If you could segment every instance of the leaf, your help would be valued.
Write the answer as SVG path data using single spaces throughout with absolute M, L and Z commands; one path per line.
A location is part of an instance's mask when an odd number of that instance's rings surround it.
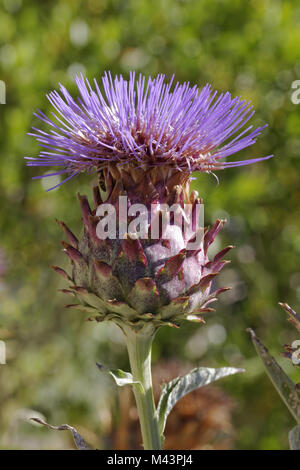
M 67 424 L 65 424 L 58 426 L 54 426 L 49 424 L 43 420 L 39 418 L 30 418 L 30 420 L 38 423 L 49 428 L 49 429 L 61 431 L 66 430 L 68 430 L 72 432 L 73 438 L 77 449 L 82 450 L 91 450 L 80 435 L 75 428 Z
M 245 371 L 242 369 L 227 367 L 217 369 L 200 367 L 193 370 L 184 376 L 175 378 L 163 387 L 157 409 L 157 413 L 159 422 L 159 429 L 162 437 L 167 418 L 172 409 L 178 401 L 181 398 L 187 394 L 197 389 L 222 378 L 229 375 Z
M 144 389 L 140 381 L 134 381 L 133 378 L 132 374 L 128 372 L 126 372 L 120 369 L 111 369 L 111 370 L 104 366 L 97 363 L 96 364 L 100 371 L 106 372 L 107 373 L 112 376 L 118 386 L 122 386 L 129 385 L 138 386 L 144 394 Z
M 252 329 L 248 329 L 257 352 L 264 364 L 267 372 L 272 382 L 279 394 L 291 413 L 298 423 L 300 423 L 300 398 L 295 385 L 292 380 L 288 377 L 272 355 L 270 355 L 267 348 L 263 344 Z
M 289 437 L 290 449 L 293 450 L 300 450 L 300 425 L 296 425 L 289 433 Z

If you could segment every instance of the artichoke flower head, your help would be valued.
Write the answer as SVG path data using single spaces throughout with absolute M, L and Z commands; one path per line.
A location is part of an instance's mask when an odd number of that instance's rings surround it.
M 213 310 L 211 305 L 226 288 L 212 289 L 214 279 L 227 262 L 223 258 L 232 246 L 225 247 L 210 260 L 207 251 L 225 222 L 219 219 L 209 229 L 199 225 L 202 203 L 196 191 L 190 191 L 191 176 L 193 171 L 208 172 L 252 163 L 269 157 L 240 161 L 225 161 L 228 156 L 253 144 L 263 128 L 244 127 L 254 112 L 248 103 L 227 93 L 217 95 L 208 84 L 201 90 L 187 83 L 166 83 L 163 74 L 147 80 L 141 74 L 137 79 L 132 72 L 127 82 L 122 76 L 113 78 L 107 73 L 102 79 L 103 93 L 95 79 L 94 88 L 82 76 L 75 78 L 81 98 L 74 100 L 63 86 L 56 92 L 49 93 L 48 98 L 56 111 L 51 119 L 40 111 L 36 115 L 50 126 L 49 132 L 37 129 L 32 133 L 43 148 L 38 158 L 28 158 L 29 166 L 55 166 L 59 168 L 54 174 L 66 174 L 67 180 L 84 171 L 98 174 L 98 184 L 94 189 L 92 207 L 85 196 L 79 196 L 83 225 L 83 233 L 79 241 L 63 222 L 59 222 L 69 242 L 63 242 L 64 250 L 71 262 L 72 268 L 69 275 L 59 267 L 53 268 L 68 281 L 69 287 L 63 291 L 77 299 L 71 306 L 88 312 L 90 319 L 113 321 L 121 327 L 126 324 L 138 332 L 150 323 L 156 329 L 165 324 L 178 327 L 183 320 L 203 321 L 202 315 Z

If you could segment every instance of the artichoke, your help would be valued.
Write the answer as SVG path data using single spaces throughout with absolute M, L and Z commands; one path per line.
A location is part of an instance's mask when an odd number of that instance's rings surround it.
M 189 83 L 176 84 L 172 90 L 172 79 L 166 85 L 163 74 L 147 81 L 141 74 L 137 79 L 132 71 L 129 81 L 117 76 L 113 79 L 110 73 L 105 73 L 102 79 L 104 95 L 95 79 L 95 88 L 82 76 L 75 79 L 80 95 L 76 101 L 61 84 L 60 93 L 53 91 L 47 97 L 57 113 L 51 112 L 55 119 L 50 118 L 40 111 L 35 115 L 50 126 L 49 132 L 35 128 L 32 134 L 42 147 L 39 157 L 28 158 L 28 165 L 42 167 L 53 166 L 60 167 L 53 175 L 67 175 L 66 179 L 56 186 L 82 172 L 99 174 L 99 187 L 94 189 L 95 208 L 91 209 L 86 197 L 79 196 L 84 227 L 83 236 L 79 242 L 63 222 L 60 223 L 69 238 L 69 243 L 64 242 L 64 249 L 72 264 L 71 278 L 59 268 L 54 268 L 69 279 L 72 284 L 64 291 L 76 297 L 79 306 L 92 313 L 97 320 L 112 320 L 119 324 L 127 324 L 138 330 L 150 322 L 157 327 L 166 323 L 176 326 L 183 319 L 201 320 L 201 314 L 211 310 L 210 304 L 223 289 L 211 292 L 212 281 L 225 264 L 223 257 L 230 247 L 225 248 L 212 259 L 208 259 L 207 251 L 225 221 L 219 220 L 200 237 L 197 219 L 197 207 L 200 203 L 197 194 L 189 190 L 192 171 L 209 173 L 226 168 L 249 164 L 266 159 L 270 156 L 240 161 L 226 161 L 227 157 L 253 144 L 265 126 L 253 130 L 252 126 L 242 129 L 254 112 L 248 102 L 227 93 L 217 95 L 208 84 L 200 90 L 195 86 L 190 87 Z M 120 196 L 125 196 L 128 212 L 136 202 L 146 207 L 146 231 L 153 222 L 151 216 L 154 203 L 159 235 L 153 236 L 152 229 L 140 238 L 135 227 L 124 233 L 121 226 L 130 220 L 118 220 L 115 239 L 100 237 L 97 229 L 101 221 L 97 209 L 104 203 L 114 207 L 116 214 L 120 213 Z M 163 222 L 166 215 L 160 208 L 165 205 L 178 205 L 179 213 L 189 220 L 189 229 L 184 231 L 181 222 L 165 226 Z M 190 204 L 193 208 L 188 216 L 185 212 L 185 204 Z M 188 248 L 194 239 L 194 249 Z
M 215 277 L 227 262 L 222 258 L 233 246 L 229 246 L 220 251 L 210 262 L 207 252 L 225 221 L 218 219 L 210 229 L 203 230 L 203 236 L 196 239 L 196 232 L 202 231 L 195 219 L 189 224 L 190 230 L 186 231 L 176 223 L 170 224 L 163 230 L 163 212 L 158 209 L 155 215 L 160 222 L 160 234 L 158 238 L 151 238 L 151 223 L 149 223 L 148 237 L 144 239 L 138 237 L 136 233 L 126 233 L 123 239 L 100 239 L 97 234 L 97 226 L 102 220 L 96 215 L 97 209 L 103 202 L 113 205 L 119 212 L 119 196 L 127 195 L 128 211 L 135 200 L 135 196 L 139 193 L 139 201 L 143 201 L 150 217 L 150 207 L 152 202 L 171 205 L 176 204 L 184 210 L 184 203 L 192 206 L 191 217 L 196 216 L 196 206 L 202 204 L 196 192 L 188 193 L 187 188 L 180 184 L 184 175 L 175 172 L 169 185 L 163 185 L 164 172 L 155 170 L 147 172 L 142 169 L 111 166 L 104 173 L 105 193 L 97 185 L 94 189 L 94 206 L 92 210 L 86 196 L 79 196 L 84 228 L 80 242 L 63 222 L 59 222 L 67 236 L 69 242 L 63 242 L 64 251 L 72 262 L 72 272 L 70 276 L 59 267 L 53 268 L 70 281 L 70 287 L 62 291 L 75 297 L 78 302 L 68 306 L 82 309 L 92 314 L 89 318 L 99 321 L 110 320 L 121 326 L 126 324 L 139 331 L 147 322 L 156 327 L 167 324 L 176 327 L 183 320 L 203 321 L 201 314 L 215 310 L 208 306 L 216 300 L 216 296 L 228 288 L 219 288 L 211 293 L 211 285 Z M 192 241 L 198 246 L 188 250 L 188 243 Z
M 109 73 L 102 78 L 103 94 L 95 79 L 93 88 L 83 76 L 75 78 L 80 95 L 76 101 L 61 84 L 59 92 L 51 92 L 47 97 L 57 113 L 52 112 L 54 119 L 39 111 L 36 115 L 50 127 L 49 132 L 34 128 L 33 135 L 43 147 L 38 157 L 28 158 L 28 165 L 40 167 L 54 166 L 59 168 L 51 175 L 68 175 L 56 187 L 82 172 L 95 173 L 100 177 L 94 191 L 94 208 L 90 207 L 87 197 L 79 195 L 83 224 L 83 235 L 79 241 L 64 222 L 59 222 L 69 240 L 63 242 L 64 250 L 72 263 L 72 272 L 68 274 L 58 266 L 53 268 L 68 280 L 69 287 L 63 291 L 75 297 L 77 302 L 69 305 L 87 311 L 90 319 L 114 321 L 125 333 L 131 374 L 121 371 L 111 372 L 118 385 L 131 384 L 134 390 L 145 449 L 160 449 L 163 441 L 163 433 L 166 417 L 163 409 L 156 410 L 152 390 L 151 367 L 151 346 L 156 330 L 166 324 L 176 327 L 184 320 L 202 321 L 202 314 L 213 309 L 209 306 L 225 288 L 213 290 L 212 285 L 214 278 L 226 264 L 222 257 L 233 247 L 227 246 L 210 260 L 208 256 L 208 249 L 225 222 L 218 219 L 210 229 L 203 229 L 198 223 L 200 201 L 196 192 L 189 192 L 193 171 L 211 173 L 221 169 L 245 165 L 266 159 L 271 156 L 240 161 L 226 161 L 227 157 L 253 144 L 265 126 L 254 129 L 250 126 L 243 128 L 253 114 L 252 106 L 240 98 L 231 98 L 230 93 L 218 94 L 207 85 L 200 89 L 187 83 L 179 84 L 165 83 L 163 74 L 148 80 L 131 72 L 129 81 Z M 140 217 L 134 218 L 137 204 L 141 209 Z M 52 176 L 48 174 L 35 177 Z

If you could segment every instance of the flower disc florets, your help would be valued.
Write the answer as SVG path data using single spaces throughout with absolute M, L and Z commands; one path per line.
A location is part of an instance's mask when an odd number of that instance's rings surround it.
M 75 78 L 80 97 L 74 100 L 64 86 L 60 85 L 60 93 L 53 91 L 47 96 L 56 111 L 51 113 L 54 119 L 48 117 L 40 110 L 35 115 L 51 127 L 49 132 L 34 128 L 33 134 L 44 149 L 37 158 L 28 158 L 28 166 L 52 166 L 61 167 L 54 175 L 67 173 L 68 179 L 81 172 L 102 171 L 108 164 L 132 166 L 142 168 L 169 167 L 190 175 L 194 171 L 206 172 L 253 163 L 270 157 L 231 162 L 224 160 L 229 156 L 253 144 L 265 126 L 252 130 L 252 126 L 244 127 L 255 112 L 249 103 L 238 97 L 232 98 L 229 92 L 218 94 L 207 84 L 201 89 L 186 82 L 182 84 L 176 83 L 172 89 L 173 78 L 166 84 L 164 74 L 148 80 L 140 74 L 137 80 L 133 71 L 128 81 L 121 76 L 113 78 L 109 72 L 102 77 L 103 93 L 95 79 L 93 89 L 88 80 L 81 76 Z

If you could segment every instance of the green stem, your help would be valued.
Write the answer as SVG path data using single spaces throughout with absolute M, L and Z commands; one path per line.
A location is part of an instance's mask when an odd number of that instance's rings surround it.
M 145 450 L 154 450 L 161 449 L 161 440 L 158 426 L 158 422 L 153 395 L 151 369 L 151 348 L 155 332 L 152 328 L 147 331 L 143 327 L 143 331 L 137 332 L 126 326 L 123 330 L 125 334 L 132 376 L 134 381 L 138 381 L 143 386 L 134 385 L 134 392 L 140 423 L 144 447 Z

